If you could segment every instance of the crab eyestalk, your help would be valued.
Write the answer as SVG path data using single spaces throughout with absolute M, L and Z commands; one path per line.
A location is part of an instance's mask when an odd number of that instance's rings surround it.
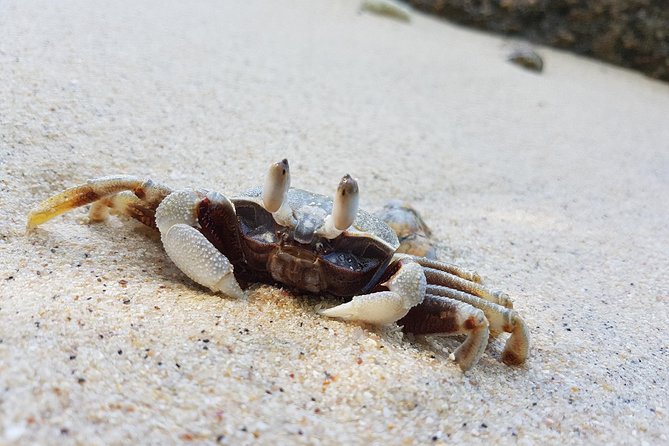
M 355 219 L 358 210 L 359 200 L 359 191 L 357 181 L 347 174 L 341 180 L 338 186 L 334 200 L 332 216 L 332 221 L 335 228 L 340 231 L 344 231 L 352 225 Z
M 285 199 L 286 194 L 290 186 L 290 176 L 289 165 L 287 159 L 282 160 L 272 164 L 269 169 L 266 179 L 263 191 L 263 202 L 266 210 L 272 213 L 277 212 L 281 207 Z
M 334 197 L 332 214 L 328 215 L 325 219 L 323 224 L 315 233 L 328 239 L 333 239 L 339 236 L 343 232 L 350 228 L 357 216 L 359 200 L 359 191 L 357 181 L 348 174 L 341 179 Z

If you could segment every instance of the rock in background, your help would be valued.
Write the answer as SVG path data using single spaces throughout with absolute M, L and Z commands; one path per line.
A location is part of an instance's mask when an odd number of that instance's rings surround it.
M 534 42 L 566 49 L 616 64 L 636 69 L 648 75 L 669 82 L 669 8 L 666 0 L 404 0 L 418 9 L 437 14 L 456 22 L 471 26 L 526 38 Z

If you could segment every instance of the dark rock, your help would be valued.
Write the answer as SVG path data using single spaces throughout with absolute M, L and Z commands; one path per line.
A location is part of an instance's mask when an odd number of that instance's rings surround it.
M 562 48 L 641 71 L 648 75 L 669 82 L 669 8 L 667 0 L 403 0 L 419 9 L 437 14 L 459 23 L 506 34 L 523 37 L 534 42 Z

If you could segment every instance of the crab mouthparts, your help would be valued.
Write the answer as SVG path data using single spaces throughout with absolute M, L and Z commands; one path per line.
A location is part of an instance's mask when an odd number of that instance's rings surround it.
M 306 216 L 300 219 L 294 229 L 293 235 L 293 239 L 297 242 L 303 244 L 308 245 L 312 243 L 314 236 L 316 230 L 320 225 L 318 219 L 313 216 Z
M 307 206 L 302 206 L 296 214 L 296 218 L 297 222 L 293 231 L 293 240 L 301 244 L 309 245 L 311 244 L 318 229 L 322 226 L 327 215 L 327 212 L 320 207 L 311 205 L 305 205 Z

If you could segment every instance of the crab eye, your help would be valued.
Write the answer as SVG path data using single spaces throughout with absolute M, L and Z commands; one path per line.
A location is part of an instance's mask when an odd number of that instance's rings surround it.
M 341 180 L 338 186 L 334 199 L 333 209 L 332 213 L 333 223 L 336 229 L 340 231 L 344 231 L 352 225 L 355 219 L 358 210 L 359 198 L 359 191 L 357 182 L 354 178 L 347 174 Z
M 271 165 L 268 172 L 263 190 L 263 202 L 265 209 L 269 212 L 273 213 L 278 211 L 283 203 L 287 192 L 290 186 L 290 174 L 288 160 L 284 159 Z

